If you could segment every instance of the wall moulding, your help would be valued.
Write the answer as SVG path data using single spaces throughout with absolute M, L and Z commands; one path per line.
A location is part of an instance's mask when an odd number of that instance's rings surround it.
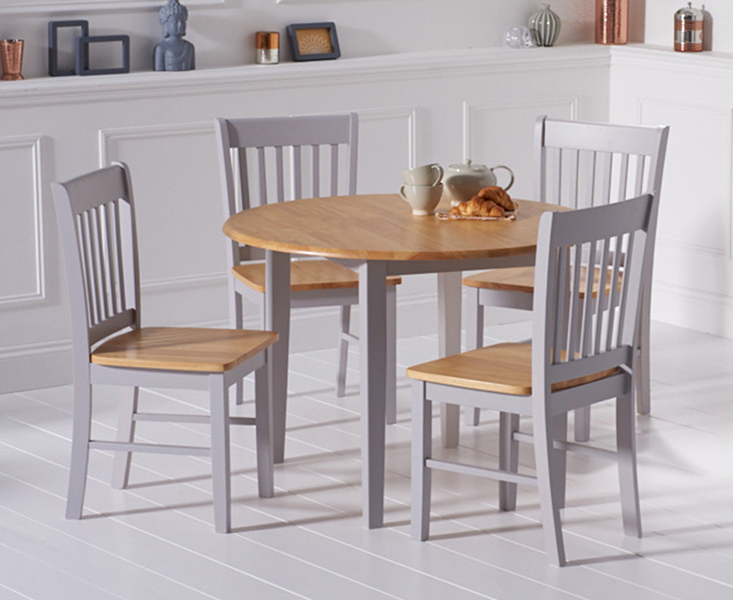
M 17 203 L 25 196 L 31 204 L 28 208 L 28 223 L 22 224 L 17 222 L 18 215 L 0 211 L 0 217 L 15 223 L 14 228 L 24 225 L 30 235 L 27 240 L 28 246 L 24 255 L 32 257 L 32 265 L 28 265 L 29 273 L 26 279 L 26 289 L 17 290 L 13 293 L 4 293 L 4 286 L 0 283 L 0 309 L 30 303 L 40 302 L 46 300 L 44 249 L 42 192 L 43 186 L 41 173 L 42 165 L 42 136 L 25 136 L 23 137 L 12 137 L 0 139 L 0 153 L 11 152 L 16 154 L 27 167 L 32 179 L 27 182 L 27 188 L 12 199 Z M 12 204 L 8 203 L 4 209 L 8 209 Z
M 0 14 L 9 13 L 17 14 L 30 13 L 40 13 L 52 10 L 56 12 L 68 12 L 81 10 L 94 11 L 116 10 L 130 8 L 143 8 L 160 7 L 162 4 L 160 0 L 73 0 L 69 2 L 65 0 L 0 0 Z M 228 0 L 187 0 L 186 6 L 212 5 L 224 5 Z

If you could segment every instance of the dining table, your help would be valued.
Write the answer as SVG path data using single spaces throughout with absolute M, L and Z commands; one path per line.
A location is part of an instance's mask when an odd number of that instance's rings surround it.
M 438 295 L 437 325 L 440 357 L 461 352 L 461 325 L 462 271 L 534 265 L 539 220 L 543 212 L 563 210 L 556 205 L 519 199 L 514 220 L 449 219 L 413 215 L 411 208 L 398 194 L 358 194 L 356 195 L 310 198 L 277 203 L 251 208 L 233 215 L 223 226 L 224 234 L 237 242 L 266 250 L 265 328 L 279 332 L 279 341 L 270 349 L 269 364 L 273 414 L 274 455 L 282 459 L 284 454 L 290 315 L 290 256 L 295 255 L 324 257 L 355 270 L 359 279 L 359 324 L 363 514 L 367 528 L 381 528 L 384 522 L 385 460 L 386 327 L 386 276 L 437 273 Z M 453 448 L 459 441 L 459 408 L 455 405 L 442 405 L 442 445 Z M 451 206 L 445 196 L 436 210 L 445 213 Z

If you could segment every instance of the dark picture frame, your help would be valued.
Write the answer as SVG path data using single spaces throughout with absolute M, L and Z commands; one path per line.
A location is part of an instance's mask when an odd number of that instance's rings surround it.
M 129 73 L 130 69 L 130 40 L 128 35 L 105 35 L 101 36 L 84 36 L 76 38 L 76 74 L 81 76 L 96 75 Z M 121 52 L 122 66 L 91 69 L 89 60 L 90 44 L 119 43 Z
M 305 61 L 335 59 L 341 56 L 335 23 L 331 22 L 295 24 L 287 26 L 286 31 L 292 55 L 293 61 Z
M 58 65 L 59 41 L 59 29 L 66 28 L 78 28 L 80 32 L 81 37 L 89 36 L 89 23 L 85 20 L 67 20 L 63 21 L 50 21 L 48 24 L 48 60 L 49 74 L 51 77 L 76 75 L 76 68 L 64 69 L 60 69 Z M 75 52 L 75 48 L 71 49 Z

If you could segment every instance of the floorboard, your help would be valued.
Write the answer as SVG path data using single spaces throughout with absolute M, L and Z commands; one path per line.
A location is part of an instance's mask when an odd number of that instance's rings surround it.
M 276 496 L 269 500 L 258 499 L 252 428 L 236 428 L 232 434 L 232 535 L 214 534 L 210 466 L 204 458 L 135 455 L 129 487 L 125 491 L 109 488 L 112 454 L 98 451 L 91 458 L 83 520 L 70 522 L 63 518 L 68 472 L 72 398 L 71 386 L 0 395 L 0 599 L 238 600 L 242 598 L 329 600 L 334 598 L 416 600 L 567 600 L 727 600 L 733 597 L 733 460 L 733 341 L 654 323 L 652 342 L 652 415 L 637 417 L 643 538 L 625 538 L 621 525 L 616 468 L 599 459 L 571 454 L 568 464 L 568 497 L 563 521 L 570 566 L 562 570 L 548 565 L 544 552 L 536 490 L 520 487 L 516 512 L 499 512 L 496 483 L 443 472 L 435 473 L 430 540 L 420 544 L 410 539 L 410 386 L 403 369 L 437 355 L 437 339 L 431 335 L 398 340 L 398 422 L 387 430 L 385 528 L 374 531 L 365 530 L 361 516 L 358 352 L 351 350 L 345 398 L 334 396 L 336 352 L 329 349 L 292 355 L 290 364 L 287 461 L 275 468 Z M 435 449 L 437 454 L 495 466 L 498 419 L 486 411 L 478 428 L 462 427 L 461 446 L 452 450 Z M 192 391 L 143 390 L 140 401 L 152 411 L 205 411 L 207 394 Z M 208 444 L 206 426 L 142 423 L 139 438 L 166 443 Z M 126 390 L 104 386 L 95 390 L 94 436 L 114 435 L 118 402 Z M 613 448 L 614 410 L 610 402 L 593 408 L 592 436 L 595 443 Z M 526 339 L 528 324 L 520 322 L 486 328 L 488 342 Z M 521 470 L 533 472 L 532 449 L 521 449 Z M 234 409 L 241 415 L 253 414 L 252 401 Z

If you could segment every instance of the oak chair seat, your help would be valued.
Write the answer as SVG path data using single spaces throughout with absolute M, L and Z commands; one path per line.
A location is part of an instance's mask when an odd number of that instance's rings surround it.
M 358 274 L 350 269 L 328 260 L 300 260 L 291 262 L 291 290 L 295 292 L 317 290 L 358 288 Z M 265 263 L 245 263 L 232 267 L 232 273 L 235 278 L 256 292 L 265 293 L 266 289 L 265 280 L 266 272 Z M 387 285 L 394 286 L 401 283 L 401 277 L 397 276 L 387 277 Z
M 91 353 L 91 362 L 99 365 L 143 369 L 157 369 L 196 372 L 216 373 L 229 371 L 256 355 L 277 341 L 278 333 L 269 331 L 191 328 L 150 327 L 137 329 L 117 336 L 105 342 Z
M 518 267 L 492 270 L 463 278 L 463 285 L 467 287 L 504 291 L 509 291 L 530 294 L 534 294 L 534 283 L 535 271 L 534 267 Z M 597 296 L 601 271 L 597 267 L 594 271 L 593 297 Z M 587 270 L 582 267 L 580 277 L 581 288 L 585 290 Z M 605 292 L 607 296 L 610 291 L 610 270 L 606 278 Z M 584 292 L 581 292 L 579 297 L 584 298 Z
M 532 352 L 532 344 L 512 343 L 501 343 L 428 362 L 408 368 L 407 373 L 409 378 L 426 382 L 511 395 L 528 396 L 532 393 L 532 374 L 531 370 Z M 588 376 L 576 378 L 553 384 L 552 391 L 554 392 L 599 380 L 617 373 L 617 369 L 613 368 Z

